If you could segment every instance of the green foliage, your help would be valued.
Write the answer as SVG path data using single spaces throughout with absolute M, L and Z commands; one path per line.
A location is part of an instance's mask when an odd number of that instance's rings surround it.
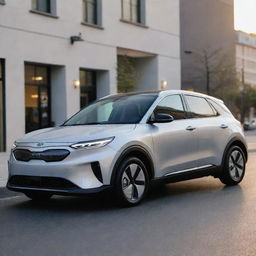
M 212 74 L 212 84 L 211 95 L 218 98 L 222 99 L 234 115 L 237 116 L 240 112 L 240 106 L 237 99 L 240 97 L 240 82 L 237 78 L 236 71 L 234 67 L 230 66 L 226 66 L 220 65 L 219 70 L 219 71 Z
M 245 116 L 249 116 L 249 112 L 251 107 L 256 107 L 256 89 L 250 85 L 246 84 L 243 87 L 243 89 L 240 94 L 238 99 L 237 100 L 237 105 L 240 106 L 241 117 L 241 121 L 244 122 L 244 120 Z
M 117 76 L 118 86 L 118 92 L 121 93 L 125 93 L 129 92 L 134 91 L 135 88 L 138 80 L 138 75 L 135 68 L 135 64 L 133 59 L 126 56 L 118 56 Z

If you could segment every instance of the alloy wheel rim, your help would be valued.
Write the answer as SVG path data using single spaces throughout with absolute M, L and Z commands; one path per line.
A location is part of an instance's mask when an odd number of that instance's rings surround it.
M 241 178 L 243 174 L 244 170 L 244 159 L 241 152 L 237 150 L 234 150 L 231 154 L 229 158 L 229 170 L 231 178 L 235 181 L 239 181 Z
M 146 184 L 146 179 L 142 168 L 137 164 L 133 163 L 133 164 L 128 165 L 123 173 L 122 178 L 122 187 L 123 193 L 126 198 L 129 202 L 135 203 L 139 201 L 142 197 L 144 193 Z

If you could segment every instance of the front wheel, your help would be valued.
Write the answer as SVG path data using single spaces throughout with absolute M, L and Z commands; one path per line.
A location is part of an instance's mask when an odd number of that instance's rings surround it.
M 243 151 L 240 147 L 236 146 L 232 146 L 228 151 L 225 157 L 224 162 L 222 173 L 220 177 L 221 182 L 225 184 L 226 185 L 230 186 L 239 184 L 243 179 L 245 174 L 246 161 L 245 156 Z
M 32 192 L 26 192 L 25 194 L 26 196 L 34 201 L 44 201 L 49 200 L 52 196 L 52 194 L 47 192 L 44 192 L 34 191 Z
M 144 198 L 147 193 L 149 184 L 149 179 L 147 170 L 143 162 L 139 159 L 135 157 L 130 157 L 125 159 L 124 159 L 122 163 L 120 164 L 115 183 L 115 191 L 117 199 L 120 204 L 124 206 L 133 206 L 139 204 Z

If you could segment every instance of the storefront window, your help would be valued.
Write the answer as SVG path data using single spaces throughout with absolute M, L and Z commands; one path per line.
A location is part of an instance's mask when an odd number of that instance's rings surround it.
M 45 66 L 32 65 L 28 64 L 30 65 L 25 65 L 25 104 L 26 110 L 25 108 L 26 114 L 26 132 L 30 132 L 38 129 L 45 128 L 49 127 L 51 125 L 50 118 L 50 90 L 49 67 Z
M 86 106 L 92 102 L 96 100 L 96 71 L 86 70 L 80 70 L 80 107 L 82 108 Z
M 4 81 L 5 75 L 4 64 L 4 60 L 0 59 L 0 152 L 4 152 L 5 150 L 5 85 Z

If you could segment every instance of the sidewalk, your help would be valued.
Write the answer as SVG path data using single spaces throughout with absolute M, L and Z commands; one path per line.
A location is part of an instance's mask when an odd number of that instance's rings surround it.
M 248 147 L 248 151 L 251 152 L 256 152 L 256 131 L 246 131 L 245 134 L 247 142 Z
M 248 142 L 248 152 L 256 152 L 256 143 L 252 143 Z

